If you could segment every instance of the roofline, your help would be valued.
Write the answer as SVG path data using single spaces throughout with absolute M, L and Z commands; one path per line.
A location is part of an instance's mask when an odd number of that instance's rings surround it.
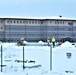
M 11 19 L 16 20 L 40 20 L 44 21 L 49 20 L 60 21 L 60 20 L 63 21 L 76 21 L 76 19 L 70 18 L 34 18 L 30 17 L 32 18 L 28 17 L 29 18 L 25 17 L 3 17 L 1 18 L 0 16 L 0 19 L 7 20 L 5 19 L 13 20 Z

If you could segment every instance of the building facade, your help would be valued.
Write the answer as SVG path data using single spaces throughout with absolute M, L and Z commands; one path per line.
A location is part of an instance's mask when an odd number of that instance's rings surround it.
M 7 41 L 12 42 L 17 41 L 21 38 L 25 38 L 26 41 L 32 41 L 30 42 L 35 41 L 40 41 L 38 40 L 47 41 L 47 38 L 51 38 L 50 39 L 54 36 L 56 39 L 56 41 L 60 41 L 61 38 L 66 37 L 70 37 L 74 39 L 75 42 L 76 40 L 76 20 L 74 19 L 36 19 L 22 18 L 0 18 L 0 41 Z

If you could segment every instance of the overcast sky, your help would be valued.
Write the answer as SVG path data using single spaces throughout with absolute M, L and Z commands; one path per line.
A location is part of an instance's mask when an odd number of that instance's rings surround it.
M 76 18 L 76 0 L 0 0 L 0 16 L 22 16 L 27 17 L 25 16 L 30 17 L 45 17 L 52 16 L 56 16 L 63 15 L 61 16 L 72 18 L 70 17 L 75 18 Z

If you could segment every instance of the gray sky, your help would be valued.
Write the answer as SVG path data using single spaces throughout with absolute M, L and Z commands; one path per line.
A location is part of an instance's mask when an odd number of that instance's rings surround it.
M 30 17 L 46 17 L 53 16 L 57 16 L 61 15 L 65 17 L 76 18 L 76 0 L 0 0 L 0 16 L 22 16 L 27 17 L 25 16 Z

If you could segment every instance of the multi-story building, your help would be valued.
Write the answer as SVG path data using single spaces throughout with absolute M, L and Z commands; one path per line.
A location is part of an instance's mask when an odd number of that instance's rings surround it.
M 61 38 L 66 37 L 70 37 L 74 39 L 75 42 L 76 40 L 76 19 L 68 19 L 61 17 L 58 18 L 57 19 L 55 18 L 49 18 L 51 19 L 47 18 L 48 19 L 44 18 L 46 19 L 42 18 L 44 19 L 30 18 L 0 18 L 0 40 L 3 41 L 11 41 L 9 42 L 13 41 L 17 41 L 21 38 L 25 38 L 26 41 L 37 41 L 41 40 L 46 41 L 48 37 L 49 39 L 50 37 L 50 39 L 54 36 L 58 42 Z

